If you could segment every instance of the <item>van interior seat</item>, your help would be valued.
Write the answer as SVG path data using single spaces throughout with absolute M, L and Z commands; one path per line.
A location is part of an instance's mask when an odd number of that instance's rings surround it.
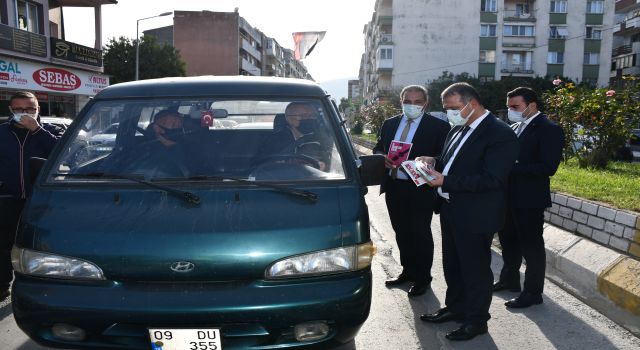
M 273 123 L 273 127 L 274 131 L 277 131 L 287 127 L 287 123 L 286 118 L 284 113 L 277 113 L 274 118 Z

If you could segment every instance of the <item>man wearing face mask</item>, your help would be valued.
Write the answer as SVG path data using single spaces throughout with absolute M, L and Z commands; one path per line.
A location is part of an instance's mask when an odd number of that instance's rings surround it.
M 31 193 L 31 170 L 28 165 L 31 157 L 47 158 L 62 132 L 59 128 L 52 125 L 40 123 L 39 113 L 40 109 L 36 96 L 29 92 L 17 92 L 10 98 L 9 107 L 12 117 L 9 121 L 0 125 L 0 300 L 5 299 L 9 294 L 9 287 L 13 276 L 10 255 L 20 215 L 25 201 Z
M 435 196 L 433 189 L 427 186 L 416 187 L 406 174 L 387 157 L 386 164 L 388 169 L 387 177 L 381 186 L 381 193 L 385 193 L 385 200 L 399 250 L 401 263 L 403 270 L 397 277 L 386 281 L 386 286 L 394 286 L 411 282 L 412 284 L 408 292 L 409 296 L 423 295 L 428 289 L 432 280 L 431 273 L 434 245 L 430 226 Z M 423 86 L 412 85 L 404 88 L 400 95 L 403 113 L 386 120 L 381 127 L 373 152 L 387 156 L 392 140 L 413 144 L 407 158 L 411 160 L 419 156 L 434 156 L 440 154 L 447 134 L 450 128 L 448 123 L 425 113 L 428 103 L 428 92 Z
M 493 274 L 491 268 L 491 243 L 494 233 L 502 228 L 505 220 L 508 176 L 517 158 L 518 146 L 516 136 L 510 128 L 484 108 L 476 91 L 470 84 L 456 82 L 442 92 L 441 97 L 449 119 L 455 126 L 448 135 L 443 150 L 436 163 L 436 170 L 426 170 L 434 178 L 427 183 L 437 189 L 438 197 L 435 211 L 440 213 L 442 235 L 443 267 L 447 286 L 445 306 L 434 313 L 422 315 L 420 320 L 433 323 L 457 321 L 463 325 L 445 335 L 449 340 L 468 340 L 478 335 L 486 333 L 492 294 Z
M 521 291 L 519 270 L 523 256 L 526 261 L 526 268 L 523 291 L 519 296 L 504 303 L 509 308 L 523 308 L 542 303 L 542 298 L 546 261 L 543 235 L 544 209 L 551 206 L 550 191 L 550 177 L 554 175 L 561 161 L 564 142 L 564 133 L 561 127 L 551 121 L 539 111 L 539 99 L 531 88 L 519 87 L 507 94 L 508 119 L 513 123 L 512 128 L 517 135 L 520 148 L 518 159 L 511 172 L 509 182 L 508 210 L 505 226 L 499 233 L 504 264 L 499 279 L 493 286 L 493 292 L 504 290 L 515 292 Z
M 312 104 L 304 102 L 290 102 L 285 109 L 285 116 L 286 126 L 275 129 L 273 134 L 269 136 L 261 146 L 253 164 L 259 164 L 269 159 L 274 156 L 285 155 L 293 155 L 297 154 L 310 157 L 319 161 L 313 166 L 317 166 L 320 170 L 325 170 L 327 159 L 326 153 L 322 148 L 320 137 L 318 130 L 318 113 Z

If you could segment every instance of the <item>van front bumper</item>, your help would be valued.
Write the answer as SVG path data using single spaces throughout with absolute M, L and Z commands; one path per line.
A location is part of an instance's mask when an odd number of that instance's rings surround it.
M 325 348 L 352 340 L 368 316 L 371 302 L 371 270 L 367 269 L 346 274 L 312 278 L 268 281 L 210 283 L 94 282 L 61 281 L 17 275 L 13 285 L 12 299 L 14 316 L 19 327 L 38 343 L 48 346 L 85 349 L 92 348 L 151 349 L 147 328 L 217 328 L 221 329 L 223 349 L 256 349 L 291 348 L 306 346 Z M 331 329 L 325 338 L 313 342 L 299 343 L 293 335 L 293 326 L 310 321 L 324 321 Z M 51 329 L 54 324 L 67 324 L 82 328 L 87 335 L 83 341 L 63 341 L 53 336 Z

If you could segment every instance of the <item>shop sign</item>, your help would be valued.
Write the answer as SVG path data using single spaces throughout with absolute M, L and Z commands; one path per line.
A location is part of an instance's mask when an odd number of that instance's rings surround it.
M 93 96 L 109 85 L 109 77 L 105 75 L 97 73 L 59 67 L 0 56 L 0 88 L 22 89 L 26 90 L 48 92 L 54 91 Z
M 66 70 L 58 68 L 45 68 L 37 70 L 33 74 L 33 79 L 37 84 L 50 89 L 58 91 L 68 91 L 77 89 L 81 84 L 80 78 L 76 75 Z
M 102 56 L 102 51 L 93 48 L 51 37 L 50 39 L 51 45 L 51 57 L 53 58 L 90 65 L 100 67 L 103 65 Z

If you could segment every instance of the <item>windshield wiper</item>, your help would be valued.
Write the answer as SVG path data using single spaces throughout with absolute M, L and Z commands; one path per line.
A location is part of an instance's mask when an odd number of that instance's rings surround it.
M 199 205 L 201 202 L 200 197 L 191 192 L 178 190 L 173 188 L 161 185 L 148 181 L 139 178 L 134 176 L 122 175 L 99 172 L 92 172 L 90 173 L 65 174 L 61 173 L 53 174 L 53 176 L 60 176 L 80 178 L 99 178 L 118 179 L 122 179 L 131 181 L 164 191 L 169 194 L 173 195 L 195 205 Z
M 261 187 L 273 189 L 279 192 L 288 194 L 304 198 L 312 202 L 316 203 L 319 197 L 316 193 L 310 191 L 297 189 L 286 186 L 276 184 L 267 182 L 258 182 L 234 177 L 224 176 L 197 175 L 186 178 L 189 180 L 202 180 L 231 181 L 243 183 L 258 187 Z

